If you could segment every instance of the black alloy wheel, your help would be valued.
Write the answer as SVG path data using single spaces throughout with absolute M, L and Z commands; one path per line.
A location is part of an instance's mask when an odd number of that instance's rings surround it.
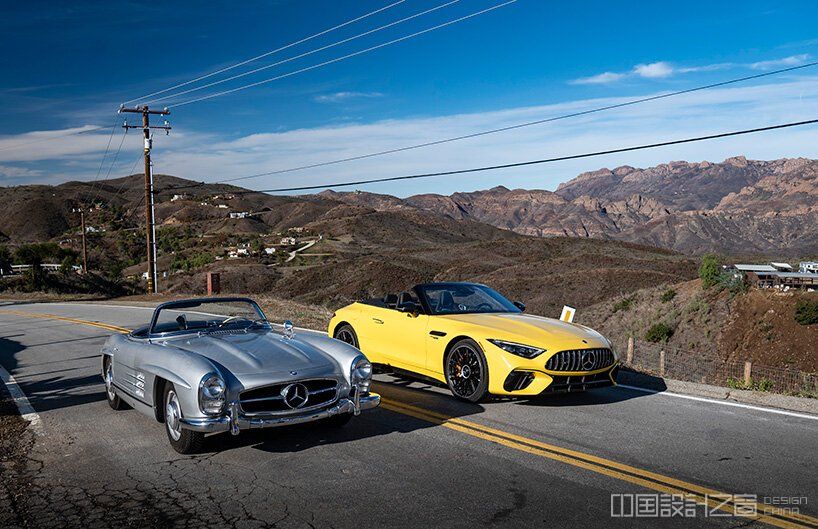
M 472 339 L 463 339 L 454 344 L 446 357 L 444 368 L 446 381 L 453 394 L 460 399 L 476 403 L 484 399 L 488 394 L 488 372 L 486 360 L 479 346 Z
M 347 324 L 343 324 L 336 329 L 334 336 L 334 338 L 353 346 L 354 347 L 359 348 L 359 344 L 357 335 L 351 325 Z

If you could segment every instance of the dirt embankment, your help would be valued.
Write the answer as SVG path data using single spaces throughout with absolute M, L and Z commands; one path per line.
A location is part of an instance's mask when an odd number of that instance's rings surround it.
M 745 294 L 731 295 L 728 291 L 703 290 L 699 279 L 686 282 L 640 290 L 578 311 L 577 320 L 598 330 L 610 338 L 620 350 L 624 351 L 629 336 L 633 336 L 638 346 L 646 343 L 645 337 L 649 328 L 656 323 L 666 323 L 674 331 L 664 346 L 707 358 L 715 356 L 728 361 L 750 361 L 762 365 L 794 368 L 808 372 L 818 372 L 818 325 L 800 325 L 795 320 L 795 307 L 800 299 L 818 299 L 818 293 L 751 290 Z

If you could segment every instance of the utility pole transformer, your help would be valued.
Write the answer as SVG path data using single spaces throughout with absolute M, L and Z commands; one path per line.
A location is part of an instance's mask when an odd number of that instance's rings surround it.
M 152 294 L 157 292 L 157 276 L 156 261 L 157 253 L 155 231 L 154 198 L 152 166 L 151 161 L 152 139 L 151 129 L 162 129 L 168 134 L 171 128 L 166 120 L 163 126 L 150 126 L 150 115 L 167 115 L 171 112 L 166 108 L 159 110 L 150 110 L 147 105 L 138 106 L 133 108 L 128 108 L 120 106 L 119 112 L 142 114 L 142 126 L 123 124 L 123 128 L 127 129 L 134 128 L 142 128 L 144 136 L 144 174 L 146 231 L 147 259 L 148 264 L 147 277 L 147 292 Z

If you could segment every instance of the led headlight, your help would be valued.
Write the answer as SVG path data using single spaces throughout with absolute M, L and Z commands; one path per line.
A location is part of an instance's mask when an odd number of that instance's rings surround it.
M 352 363 L 351 375 L 350 380 L 353 387 L 357 387 L 361 393 L 365 394 L 369 392 L 372 374 L 372 365 L 365 357 L 360 356 Z
M 489 342 L 502 349 L 518 356 L 530 359 L 534 358 L 546 350 L 544 349 L 506 341 L 494 339 L 488 339 Z
M 204 377 L 199 386 L 199 403 L 200 409 L 204 414 L 213 415 L 221 413 L 224 408 L 226 400 L 225 394 L 226 390 L 226 385 L 220 376 L 214 373 Z

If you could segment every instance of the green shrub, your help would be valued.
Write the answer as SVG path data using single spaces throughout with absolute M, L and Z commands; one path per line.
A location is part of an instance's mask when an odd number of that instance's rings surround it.
M 663 303 L 666 303 L 672 301 L 675 297 L 677 293 L 674 289 L 666 289 L 668 290 L 664 291 L 660 298 Z
M 649 328 L 645 336 L 646 340 L 653 343 L 667 342 L 669 338 L 673 335 L 673 329 L 665 323 L 661 322 L 653 325 Z
M 702 282 L 703 288 L 708 289 L 717 284 L 721 271 L 717 257 L 712 254 L 708 254 L 703 257 L 699 270 L 699 276 Z
M 613 306 L 613 312 L 615 313 L 619 311 L 625 311 L 630 309 L 635 302 L 635 296 L 629 296 L 617 302 Z
M 802 325 L 810 325 L 818 323 L 818 300 L 810 300 L 802 299 L 797 303 L 795 311 L 795 321 Z

